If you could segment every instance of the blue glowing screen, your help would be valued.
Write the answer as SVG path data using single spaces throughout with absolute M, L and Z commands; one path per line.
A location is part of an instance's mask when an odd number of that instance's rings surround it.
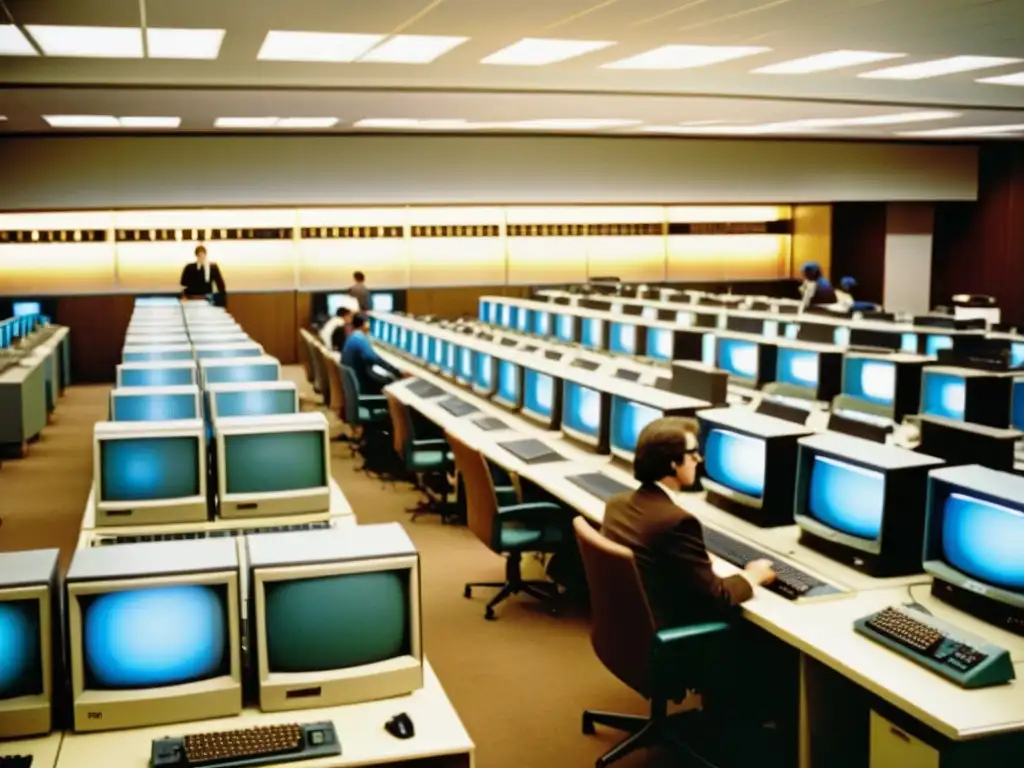
M 196 395 L 185 393 L 142 395 L 119 395 L 115 393 L 112 399 L 112 411 L 111 416 L 113 421 L 160 421 L 198 418 L 201 415 L 197 412 Z
M 610 437 L 610 444 L 613 449 L 629 453 L 635 452 L 636 445 L 641 431 L 647 424 L 663 415 L 661 410 L 616 396 L 612 401 Z
M 200 438 L 183 437 L 155 437 L 124 439 L 105 439 L 100 442 L 101 481 L 99 495 L 101 502 L 125 502 L 184 498 L 198 495 L 200 486 L 199 469 Z
M 442 371 L 447 374 L 453 375 L 455 371 L 456 357 L 458 348 L 452 343 L 445 341 L 443 344 L 443 357 L 441 365 Z
M 373 292 L 370 298 L 372 311 L 377 312 L 390 312 L 394 311 L 395 297 L 393 293 L 389 292 Z
M 12 306 L 13 312 L 13 317 L 42 314 L 41 303 L 37 301 L 15 301 Z
M 494 368 L 493 359 L 490 354 L 482 353 L 477 353 L 476 357 L 475 376 L 474 382 L 477 388 L 487 392 L 493 391 L 494 386 Z
M 550 418 L 553 414 L 555 391 L 555 382 L 551 376 L 527 369 L 524 374 L 524 408 L 539 416 Z
M 570 430 L 596 439 L 600 436 L 601 422 L 601 394 L 597 391 L 573 382 L 565 382 L 565 399 L 563 405 L 563 425 Z
M 518 366 L 508 361 L 499 361 L 498 376 L 498 388 L 497 395 L 506 402 L 513 405 L 518 405 L 519 399 L 519 371 Z
M 515 327 L 518 330 L 525 333 L 529 331 L 531 327 L 530 318 L 530 312 L 532 311 L 525 308 L 521 308 L 518 310 Z
M 1017 368 L 1024 367 L 1024 342 L 1015 342 L 1011 344 L 1010 361 L 1011 368 Z
M 657 320 L 658 316 L 658 311 L 657 307 L 653 306 L 643 306 L 642 309 L 642 317 L 649 320 Z
M 797 386 L 816 389 L 818 384 L 819 372 L 819 354 L 815 351 L 803 349 L 782 348 L 778 349 L 776 377 L 777 381 Z
M 165 361 L 188 360 L 193 359 L 193 354 L 191 349 L 183 350 L 163 350 L 151 349 L 149 350 L 129 351 L 124 353 L 123 358 L 123 362 L 144 362 Z
M 926 337 L 926 355 L 936 356 L 940 350 L 952 349 L 953 341 L 951 337 L 946 335 L 932 335 Z
M 533 332 L 538 335 L 545 336 L 550 335 L 551 316 L 549 312 L 540 310 L 535 310 L 533 314 Z
M 616 322 L 611 324 L 611 329 L 609 346 L 610 351 L 623 354 L 632 355 L 636 355 L 637 326 L 625 323 L 620 323 Z
M 575 341 L 575 316 L 563 314 L 557 316 L 555 337 L 562 341 L 571 343 Z
M 200 359 L 221 358 L 230 358 L 257 357 L 262 355 L 261 349 L 257 346 L 246 346 L 242 347 L 237 347 L 217 349 L 213 348 L 204 349 L 200 347 L 195 348 L 196 357 Z
M 582 318 L 581 341 L 582 346 L 589 348 L 598 349 L 603 348 L 604 325 L 602 320 L 594 318 Z
M 460 380 L 467 382 L 472 382 L 474 378 L 474 354 L 473 350 L 464 347 L 459 349 L 459 355 L 457 375 Z
M 1024 379 L 1016 379 L 1013 384 L 1012 395 L 1012 403 L 1011 424 L 1016 429 L 1024 430 Z
M 442 363 L 444 358 L 443 349 L 444 345 L 442 341 L 436 338 L 431 337 L 429 342 L 430 346 L 430 362 L 434 365 L 439 367 Z
M 896 366 L 893 362 L 848 357 L 845 361 L 843 387 L 843 393 L 879 406 L 890 406 L 894 403 L 896 384 Z
M 998 587 L 1024 592 L 1024 531 L 1024 512 L 1019 508 L 1012 508 L 960 493 L 950 493 L 943 505 L 941 535 L 943 553 L 947 562 L 968 576 Z
M 922 413 L 962 421 L 965 417 L 966 393 L 966 383 L 963 377 L 951 374 L 937 373 L 925 371 L 923 375 L 922 394 Z
M 704 445 L 705 468 L 708 477 L 719 484 L 749 496 L 759 498 L 763 495 L 765 482 L 766 458 L 766 444 L 764 440 L 719 428 L 713 427 L 708 431 Z
M 40 654 L 40 621 L 39 612 L 40 604 L 38 600 L 16 600 L 7 602 L 0 602 L 0 667 L 0 701 L 27 695 L 37 695 L 43 692 L 42 668 Z
M 276 381 L 279 377 L 278 365 L 270 363 L 257 363 L 253 362 L 228 365 L 207 366 L 204 370 L 205 379 L 207 383 L 233 383 L 267 381 Z
M 790 323 L 785 326 L 784 333 L 785 338 L 792 340 L 798 339 L 799 329 L 799 325 L 794 323 Z
M 296 413 L 296 395 L 294 390 L 278 389 L 265 389 L 230 392 L 220 392 L 214 393 L 217 417 L 254 416 Z
M 820 522 L 838 531 L 869 540 L 876 540 L 880 536 L 884 510 L 885 482 L 883 473 L 822 456 L 814 456 L 811 468 L 807 512 Z
M 833 336 L 833 343 L 839 346 L 849 346 L 851 332 L 849 327 L 843 326 L 839 326 L 834 329 Z
M 487 322 L 494 324 L 498 323 L 500 304 L 493 302 L 488 305 L 488 313 Z
M 919 341 L 916 333 L 901 333 L 901 340 L 900 351 L 911 353 L 917 353 Z
M 503 304 L 501 307 L 501 318 L 500 325 L 506 328 L 513 328 L 514 308 L 507 304 Z
M 765 320 L 763 326 L 763 336 L 770 339 L 777 338 L 779 334 L 779 322 L 776 320 Z
M 701 360 L 704 364 L 713 366 L 716 362 L 716 339 L 714 333 L 706 333 L 702 335 L 701 346 Z
M 673 330 L 665 328 L 653 328 L 647 328 L 646 351 L 647 356 L 659 360 L 664 360 L 669 361 L 673 359 Z
M 758 346 L 756 342 L 741 339 L 719 338 L 717 348 L 717 365 L 721 369 L 736 377 L 753 380 L 757 378 L 758 372 Z
M 186 385 L 195 383 L 193 367 L 184 367 L 154 368 L 143 367 L 139 368 L 121 368 L 120 373 L 119 385 L 127 387 L 156 387 Z
M 214 587 L 181 585 L 147 588 L 105 593 L 94 598 L 81 598 L 83 617 L 83 653 L 87 687 L 94 689 L 146 688 L 188 683 L 226 674 L 229 657 L 225 591 Z
M 488 322 L 490 315 L 490 308 L 491 302 L 485 301 L 481 301 L 478 310 L 478 319 L 483 322 Z

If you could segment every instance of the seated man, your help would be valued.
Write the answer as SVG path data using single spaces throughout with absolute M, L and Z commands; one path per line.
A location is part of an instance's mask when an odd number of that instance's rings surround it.
M 402 375 L 398 369 L 386 361 L 374 350 L 366 333 L 367 317 L 357 313 L 351 323 L 351 329 L 342 352 L 342 365 L 354 369 L 360 388 L 361 395 L 380 394 L 382 388 Z
M 352 317 L 352 312 L 347 306 L 342 306 L 337 309 L 336 315 L 326 321 L 319 331 L 322 342 L 328 349 L 339 351 L 343 349 L 347 338 Z

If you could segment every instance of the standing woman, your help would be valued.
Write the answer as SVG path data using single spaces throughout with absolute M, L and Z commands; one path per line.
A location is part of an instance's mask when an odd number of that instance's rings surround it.
M 182 272 L 180 282 L 183 289 L 183 298 L 187 300 L 200 299 L 205 299 L 212 294 L 215 285 L 219 294 L 226 296 L 226 289 L 224 280 L 217 264 L 209 261 L 207 257 L 207 250 L 201 242 L 194 250 L 196 261 L 185 266 Z

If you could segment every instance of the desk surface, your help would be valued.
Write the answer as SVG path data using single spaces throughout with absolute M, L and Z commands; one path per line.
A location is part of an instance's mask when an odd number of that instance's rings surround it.
M 52 768 L 56 766 L 64 734 L 60 732 L 54 732 L 47 735 L 35 738 L 4 741 L 0 741 L 0 756 L 7 756 L 16 755 L 29 756 L 33 757 L 32 768 Z
M 342 755 L 279 765 L 306 768 L 350 768 L 354 766 L 393 765 L 442 756 L 465 755 L 468 759 L 465 765 L 471 766 L 475 747 L 429 664 L 425 663 L 424 687 L 410 695 L 378 701 L 328 708 L 264 714 L 254 709 L 246 709 L 240 716 L 179 724 L 97 733 L 66 733 L 56 764 L 57 768 L 148 768 L 153 738 L 294 722 L 333 721 L 342 745 Z M 416 733 L 412 739 L 400 740 L 387 733 L 383 726 L 394 714 L 406 712 L 413 721 Z

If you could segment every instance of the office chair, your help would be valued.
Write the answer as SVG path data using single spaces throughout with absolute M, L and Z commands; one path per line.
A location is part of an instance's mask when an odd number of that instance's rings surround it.
M 330 393 L 329 409 L 345 427 L 352 428 L 346 418 L 346 403 L 345 392 L 342 380 L 341 362 L 325 349 L 322 354 L 322 362 L 328 378 Z M 343 430 L 333 439 L 350 444 L 351 449 L 350 458 L 355 452 L 353 436 Z
M 438 513 L 445 522 L 448 491 L 448 471 L 453 463 L 453 456 L 444 437 L 424 438 L 417 434 L 412 411 L 392 393 L 386 390 L 384 394 L 391 418 L 393 433 L 393 445 L 395 452 L 402 461 L 405 471 L 413 478 L 412 483 L 425 497 L 424 501 L 407 511 L 412 513 L 412 522 L 423 514 Z M 433 497 L 429 491 L 429 481 L 431 477 L 436 479 L 436 485 L 440 486 L 440 500 Z
M 590 592 L 591 608 L 591 643 L 598 658 L 611 673 L 650 702 L 650 713 L 648 717 L 584 710 L 582 718 L 582 733 L 589 735 L 595 733 L 595 724 L 629 732 L 629 736 L 596 761 L 597 768 L 604 768 L 637 749 L 658 745 L 672 746 L 681 751 L 696 765 L 715 767 L 697 754 L 674 729 L 681 720 L 695 716 L 690 711 L 668 716 L 667 702 L 684 700 L 688 688 L 695 688 L 695 672 L 714 659 L 713 648 L 728 636 L 729 625 L 723 621 L 657 630 L 631 550 L 605 538 L 582 517 L 576 517 L 573 524 Z
M 386 401 L 384 395 L 361 395 L 357 375 L 351 367 L 341 365 L 341 379 L 345 408 L 345 420 L 356 432 L 355 448 L 363 455 L 364 463 L 360 469 L 370 471 L 372 461 L 381 458 L 382 439 L 389 417 Z
M 302 352 L 300 356 L 307 381 L 311 384 L 314 382 L 314 374 L 312 366 L 312 357 L 309 339 L 309 331 L 303 328 L 299 328 L 300 348 Z
M 317 337 L 311 336 L 310 344 L 311 348 L 312 367 L 314 372 L 314 379 L 313 386 L 316 393 L 321 395 L 324 407 L 330 407 L 330 394 L 329 385 L 326 372 L 323 363 L 323 346 Z
M 555 553 L 567 538 L 566 513 L 559 505 L 549 502 L 501 504 L 488 464 L 481 453 L 448 432 L 446 437 L 454 455 L 456 466 L 464 485 L 468 527 L 492 551 L 506 556 L 505 582 L 466 583 L 464 593 L 465 598 L 472 598 L 472 588 L 496 588 L 500 590 L 486 606 L 485 619 L 495 620 L 494 608 L 512 595 L 524 592 L 540 600 L 550 602 L 556 611 L 560 606 L 557 588 L 552 582 L 524 580 L 521 571 L 522 555 L 527 552 Z

